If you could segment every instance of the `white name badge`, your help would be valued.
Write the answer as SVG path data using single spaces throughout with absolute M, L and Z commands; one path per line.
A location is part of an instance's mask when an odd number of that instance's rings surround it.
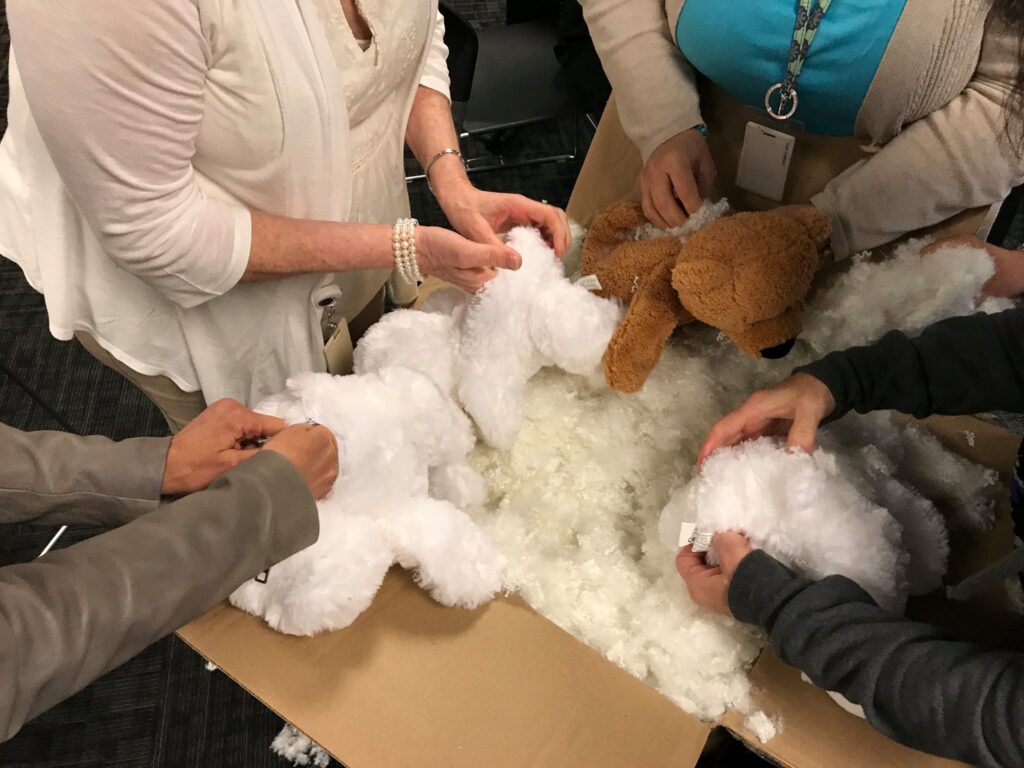
M 776 202 L 783 202 L 784 195 L 796 140 L 794 136 L 768 127 L 755 122 L 749 122 L 746 127 L 745 137 L 739 161 L 736 183 L 738 187 Z

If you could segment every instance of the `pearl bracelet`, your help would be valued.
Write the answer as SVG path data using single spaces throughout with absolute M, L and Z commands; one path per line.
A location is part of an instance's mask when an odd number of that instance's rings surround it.
M 392 241 L 394 255 L 395 267 L 399 275 L 405 282 L 415 285 L 423 281 L 423 276 L 419 268 L 416 251 L 415 232 L 418 223 L 416 219 L 410 218 L 403 218 L 397 220 L 394 226 Z

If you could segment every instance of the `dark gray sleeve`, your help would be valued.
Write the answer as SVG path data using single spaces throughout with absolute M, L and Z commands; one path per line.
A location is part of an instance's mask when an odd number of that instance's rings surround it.
M 879 608 L 863 590 L 847 578 L 832 576 L 815 583 L 798 576 L 762 551 L 755 551 L 742 561 L 729 587 L 730 608 L 737 619 L 769 630 L 772 646 L 780 659 L 803 670 L 819 687 L 840 693 L 863 707 L 871 725 L 894 739 L 916 749 L 981 766 L 1004 768 L 1024 766 L 1024 655 L 957 640 L 939 628 L 907 620 Z
M 922 418 L 935 414 L 962 415 L 997 409 L 1024 413 L 1024 307 L 992 315 L 982 314 L 953 318 L 932 325 L 914 339 L 898 331 L 891 332 L 875 344 L 832 353 L 820 360 L 797 370 L 813 375 L 828 386 L 836 402 L 836 408 L 829 418 L 833 420 L 852 410 L 862 413 L 879 410 L 895 410 Z
M 101 535 L 29 563 L 0 568 L 0 741 L 11 738 L 27 720 L 41 713 L 221 601 L 246 580 L 316 541 L 319 530 L 317 507 L 301 475 L 283 455 L 265 451 L 229 471 L 208 488 Z
M 138 438 L 117 442 L 101 437 L 80 437 L 66 433 L 45 431 L 24 432 L 0 423 L 0 523 L 33 522 L 56 525 L 77 523 L 110 527 L 120 525 L 157 508 L 160 501 L 163 476 L 170 438 Z

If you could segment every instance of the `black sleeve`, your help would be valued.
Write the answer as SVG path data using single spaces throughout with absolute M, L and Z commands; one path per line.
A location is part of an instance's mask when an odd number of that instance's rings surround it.
M 881 609 L 852 580 L 836 576 L 813 582 L 798 576 L 762 551 L 755 551 L 742 561 L 729 587 L 730 609 L 739 620 L 768 629 L 774 651 L 784 661 L 803 670 L 820 687 L 840 693 L 864 708 L 868 721 L 881 732 L 912 748 L 981 766 L 1005 768 L 1024 765 L 1024 655 L 956 640 L 939 628 L 910 621 Z
M 959 415 L 995 409 L 1024 412 L 1024 311 L 1023 307 L 992 315 L 980 314 L 949 319 L 930 326 L 914 340 L 899 332 L 891 332 L 875 344 L 832 353 L 820 360 L 797 370 L 813 375 L 828 386 L 837 404 L 830 421 L 852 410 L 862 413 L 878 410 L 896 410 L 921 418 L 934 414 Z

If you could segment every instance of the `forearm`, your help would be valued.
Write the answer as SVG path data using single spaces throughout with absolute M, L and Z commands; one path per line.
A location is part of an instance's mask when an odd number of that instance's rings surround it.
M 169 442 L 168 438 L 139 438 L 117 442 L 101 437 L 80 437 L 60 432 L 25 432 L 0 424 L 0 523 L 32 521 L 52 525 L 77 523 L 110 527 L 120 525 L 157 508 L 161 497 L 161 488 Z
M 730 608 L 738 619 L 768 629 L 773 648 L 781 659 L 805 671 L 819 687 L 838 692 L 864 707 L 867 718 L 879 730 L 911 747 L 984 766 L 1024 765 L 1024 656 L 951 639 L 939 628 L 912 622 L 880 609 L 862 589 L 844 577 L 830 577 L 815 583 L 799 577 L 760 550 L 743 559 L 729 587 Z
M 896 410 L 922 418 L 935 414 L 958 415 L 997 409 L 1024 412 L 1024 310 L 1015 309 L 994 315 L 980 314 L 949 319 L 930 326 L 916 340 L 893 331 L 874 345 L 832 353 L 821 360 L 799 369 L 816 377 L 829 386 L 837 407 L 830 418 L 835 419 L 852 410 L 862 413 L 878 410 Z
M 392 223 L 361 224 L 300 220 L 252 212 L 252 241 L 248 264 L 242 278 L 243 283 L 274 279 L 296 274 L 341 272 L 368 269 L 388 269 L 393 266 Z
M 31 563 L 0 568 L 0 680 L 0 742 L 13 736 L 25 721 L 46 710 L 223 599 L 242 582 L 314 542 L 318 533 L 317 508 L 302 478 L 286 458 L 266 452 L 237 467 L 204 491 L 185 498 L 113 531 Z
M 438 153 L 447 148 L 458 149 L 460 145 L 451 114 L 451 104 L 445 95 L 431 88 L 419 86 L 416 93 L 406 132 L 406 142 L 424 169 Z M 447 191 L 469 181 L 463 161 L 453 155 L 444 155 L 430 166 L 429 180 L 436 195 L 441 199 Z

